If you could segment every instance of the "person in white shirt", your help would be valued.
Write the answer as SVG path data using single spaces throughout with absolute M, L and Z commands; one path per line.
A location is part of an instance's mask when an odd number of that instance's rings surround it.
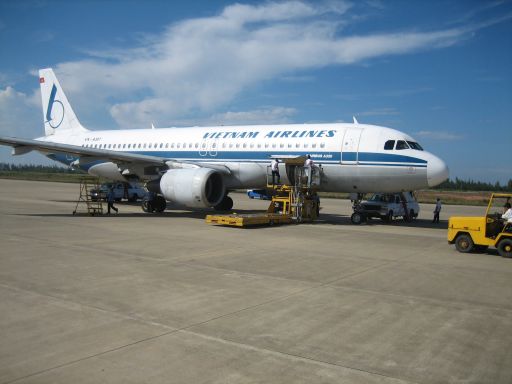
M 510 203 L 506 203 L 504 206 L 504 213 L 502 214 L 502 218 L 504 221 L 505 219 L 507 223 L 510 224 L 512 223 L 512 210 L 511 205 Z
M 305 160 L 304 167 L 312 167 L 314 163 L 313 164 L 313 159 L 312 161 L 310 155 L 307 155 L 307 159 Z
M 273 159 L 271 163 L 272 179 L 272 184 L 274 185 L 276 184 L 275 181 L 276 175 L 277 177 L 277 184 L 281 184 L 280 183 L 279 164 L 279 163 L 278 159 Z
M 436 202 L 436 206 L 434 210 L 434 214 L 433 223 L 439 223 L 439 217 L 442 206 L 440 198 L 437 198 Z

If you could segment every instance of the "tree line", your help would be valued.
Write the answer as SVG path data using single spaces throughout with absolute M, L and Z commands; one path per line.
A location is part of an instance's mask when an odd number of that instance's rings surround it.
M 437 186 L 432 189 L 439 190 L 447 190 L 470 191 L 483 191 L 506 192 L 512 192 L 512 179 L 509 180 L 508 183 L 501 185 L 499 181 L 495 183 L 491 183 L 472 180 L 463 180 L 455 177 L 455 180 L 449 179 Z
M 56 165 L 42 165 L 26 164 L 20 165 L 5 163 L 0 163 L 0 171 L 7 172 L 25 172 L 48 173 L 76 173 L 76 171 L 69 168 Z

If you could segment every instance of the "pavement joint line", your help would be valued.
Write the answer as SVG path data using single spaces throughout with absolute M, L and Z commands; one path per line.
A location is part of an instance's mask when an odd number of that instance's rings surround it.
M 181 333 L 191 334 L 191 335 L 213 341 L 236 346 L 253 351 L 268 353 L 277 356 L 285 356 L 289 358 L 301 361 L 305 361 L 327 367 L 337 367 L 349 370 L 365 373 L 376 376 L 399 380 L 404 383 L 417 384 L 421 384 L 415 381 L 412 381 L 393 376 L 386 375 L 381 373 L 375 372 L 341 364 L 313 358 L 288 352 L 259 347 L 238 341 L 225 338 L 220 338 L 201 333 L 196 332 L 186 329 L 178 331 Z
M 404 260 L 423 253 L 430 253 L 425 250 L 420 250 L 412 254 L 398 259 L 388 260 L 378 265 L 370 267 L 364 270 L 355 272 L 327 282 L 318 283 L 305 280 L 286 278 L 262 274 L 256 274 L 234 270 L 197 264 L 191 264 L 187 262 L 177 261 L 170 261 L 163 259 L 143 256 L 122 252 L 110 250 L 106 250 L 107 253 L 114 255 L 130 256 L 133 258 L 142 258 L 162 262 L 168 262 L 174 265 L 184 265 L 188 267 L 202 269 L 214 269 L 258 277 L 262 277 L 276 280 L 291 281 L 311 285 L 302 291 L 300 291 L 262 303 L 261 305 L 269 304 L 274 301 L 285 300 L 295 295 L 299 295 L 310 290 L 327 286 L 361 292 L 370 293 L 386 296 L 413 299 L 420 301 L 432 302 L 440 304 L 449 301 L 437 299 L 378 291 L 334 284 L 346 279 L 399 262 L 418 263 L 414 261 L 410 261 Z M 449 300 L 465 306 L 469 305 L 483 309 L 489 309 L 507 312 L 512 312 L 512 309 L 498 307 L 471 302 Z M 110 313 L 118 313 L 120 312 L 111 311 L 98 307 L 91 306 L 78 303 L 80 305 L 105 311 Z M 126 318 L 139 321 L 149 322 L 140 318 L 127 316 Z M 84 246 L 78 245 L 72 245 L 71 247 L 82 249 L 88 249 Z M 45 294 L 46 296 L 63 301 L 66 300 L 55 296 Z M 160 323 L 155 323 L 155 325 L 168 326 Z M 225 315 L 236 314 L 236 311 Z M 251 308 L 241 309 L 242 311 Z M 467 268 L 473 270 L 479 270 L 475 269 Z
M 170 326 L 166 324 L 161 323 L 152 321 L 147 319 L 137 317 L 120 312 L 111 310 L 88 304 L 85 304 L 80 302 L 67 299 L 46 293 L 42 293 L 29 290 L 24 288 L 8 285 L 4 283 L 0 283 L 0 287 L 14 291 L 25 292 L 33 295 L 38 296 L 49 298 L 59 302 L 68 303 L 85 308 L 86 308 L 118 317 L 126 320 L 130 320 L 149 325 L 162 327 L 164 328 L 168 328 L 172 330 L 177 330 L 178 328 Z
M 376 376 L 399 380 L 405 383 L 416 384 L 419 383 L 370 371 L 355 367 L 345 366 L 344 365 L 294 354 L 286 352 L 253 346 L 247 344 L 234 341 L 227 339 L 218 338 L 192 331 L 190 329 L 228 316 L 258 307 L 267 303 L 263 303 L 245 308 L 226 314 L 221 315 L 204 321 L 192 324 L 166 332 L 129 343 L 104 351 L 78 359 L 47 368 L 3 383 L 4 384 L 10 384 L 32 377 L 36 376 L 58 369 L 114 352 L 140 344 L 174 334 L 182 333 L 186 333 L 211 340 L 219 342 L 229 343 L 235 345 L 258 352 L 263 352 L 271 353 L 277 356 L 284 356 L 289 358 L 293 358 L 318 364 L 325 366 L 342 368 L 365 373 Z M 100 309 L 102 311 L 118 314 L 119 313 Z M 152 325 L 159 325 L 157 323 Z M 99 309 L 94 307 L 90 308 Z M 277 300 L 271 300 L 270 302 Z

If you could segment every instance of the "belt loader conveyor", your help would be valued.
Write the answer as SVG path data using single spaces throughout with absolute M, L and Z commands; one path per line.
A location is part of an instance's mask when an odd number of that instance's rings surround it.
M 320 176 L 320 169 L 316 167 L 302 167 L 303 159 L 298 158 L 296 159 L 285 159 L 289 180 L 294 180 L 294 185 L 280 184 L 272 184 L 271 172 L 267 172 L 267 189 L 272 196 L 272 200 L 266 213 L 245 214 L 211 215 L 206 216 L 206 223 L 229 226 L 241 227 L 310 222 L 317 219 L 319 212 L 319 199 L 316 193 L 316 188 L 319 184 Z

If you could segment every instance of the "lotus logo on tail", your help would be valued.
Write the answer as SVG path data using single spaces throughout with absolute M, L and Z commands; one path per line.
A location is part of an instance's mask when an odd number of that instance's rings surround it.
M 55 99 L 56 94 L 57 92 L 57 88 L 54 83 L 52 88 L 48 104 L 46 115 L 46 119 L 49 124 L 52 128 L 58 128 L 62 123 L 64 116 L 64 107 L 61 101 Z

